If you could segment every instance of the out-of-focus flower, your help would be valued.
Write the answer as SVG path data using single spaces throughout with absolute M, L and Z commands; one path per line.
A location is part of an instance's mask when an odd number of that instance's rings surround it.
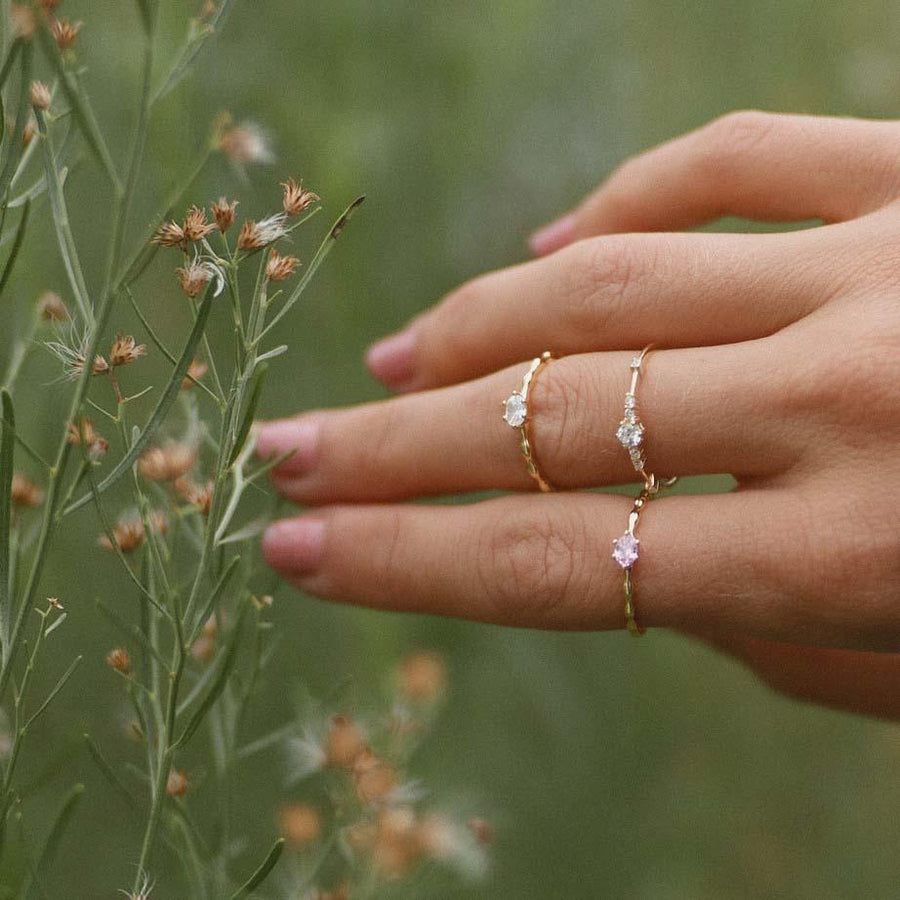
M 167 780 L 166 791 L 169 796 L 176 797 L 184 796 L 187 792 L 189 787 L 189 781 L 186 774 L 183 770 L 172 769 L 169 774 Z
M 50 90 L 47 85 L 40 81 L 35 81 L 31 82 L 30 91 L 30 101 L 32 106 L 37 109 L 45 111 L 50 109 L 51 101 L 51 95 Z
M 34 36 L 37 25 L 32 9 L 22 4 L 16 3 L 11 4 L 9 14 L 13 33 L 18 37 L 28 40 Z
M 182 389 L 188 389 L 194 386 L 195 381 L 199 382 L 206 374 L 208 370 L 207 364 L 202 359 L 194 359 L 190 364 L 186 376 L 183 380 L 182 385 Z
M 25 508 L 33 508 L 38 506 L 43 502 L 44 496 L 44 492 L 34 483 L 25 476 L 19 473 L 14 473 L 11 486 L 11 496 L 13 504 L 18 507 Z
M 296 216 L 300 214 L 313 204 L 321 199 L 318 195 L 311 191 L 303 188 L 302 180 L 298 182 L 293 178 L 289 178 L 287 182 L 282 183 L 283 193 L 283 208 L 285 213 L 290 216 Z
M 106 658 L 107 664 L 113 669 L 121 674 L 128 675 L 131 670 L 131 662 L 130 655 L 126 649 L 121 647 L 117 647 L 110 651 Z
M 197 445 L 192 442 L 178 442 L 170 441 L 163 445 L 151 448 L 146 451 L 139 457 L 138 466 L 143 477 L 151 481 L 160 482 L 174 482 L 187 474 L 196 462 L 198 454 Z
M 327 764 L 334 767 L 351 768 L 366 748 L 366 736 L 362 729 L 353 720 L 346 716 L 333 716 L 330 722 L 325 741 L 325 751 Z
M 67 440 L 72 444 L 76 446 L 84 445 L 90 460 L 95 463 L 107 452 L 109 445 L 107 440 L 97 433 L 90 419 L 82 418 L 79 423 L 71 422 L 68 427 Z
M 294 274 L 299 262 L 297 257 L 279 254 L 276 250 L 272 250 L 267 261 L 266 271 L 266 275 L 269 280 L 275 282 L 279 282 L 285 280 Z
M 290 846 L 297 850 L 303 850 L 320 839 L 322 831 L 322 823 L 321 816 L 317 809 L 307 804 L 291 804 L 282 808 L 279 817 L 280 832 Z
M 53 18 L 50 22 L 50 26 L 51 32 L 60 50 L 65 51 L 71 49 L 75 42 L 83 23 L 81 21 L 75 22 Z
M 137 344 L 135 338 L 129 335 L 127 336 L 119 333 L 111 348 L 109 356 L 109 361 L 111 366 L 116 367 L 127 365 L 132 363 L 147 353 L 147 346 Z
M 235 222 L 236 216 L 236 207 L 240 201 L 228 201 L 223 195 L 217 202 L 212 204 L 212 211 L 214 219 L 219 230 L 223 233 L 227 232 Z
M 113 529 L 113 537 L 120 551 L 124 554 L 132 553 L 143 544 L 146 538 L 146 534 L 142 520 L 137 514 L 130 514 L 119 519 Z M 163 535 L 168 530 L 168 523 L 164 515 L 156 510 L 149 514 L 149 523 L 152 530 Z M 110 551 L 115 549 L 108 536 L 104 534 L 97 540 L 100 546 Z
M 353 772 L 356 791 L 359 800 L 365 804 L 374 804 L 385 801 L 398 785 L 399 781 L 397 770 L 390 763 L 374 754 L 369 748 L 358 755 L 353 765 Z
M 204 624 L 201 635 L 194 643 L 191 647 L 191 654 L 193 658 L 203 663 L 208 663 L 213 657 L 215 653 L 218 627 L 215 615 L 211 615 Z
M 405 699 L 415 703 L 429 703 L 437 701 L 445 694 L 447 687 L 447 672 L 445 662 L 439 654 L 427 650 L 411 654 L 401 661 L 396 673 L 396 681 L 398 690 Z
M 220 150 L 233 162 L 239 165 L 258 164 L 268 164 L 274 162 L 274 157 L 267 134 L 258 124 L 250 122 L 245 122 L 225 129 L 219 136 L 218 145 Z
M 282 213 L 273 215 L 257 222 L 253 221 L 246 221 L 242 226 L 238 241 L 238 249 L 248 251 L 257 250 L 265 247 L 285 236 L 287 232 L 285 215 Z
M 63 300 L 57 293 L 51 291 L 47 291 L 39 297 L 38 306 L 39 314 L 44 321 L 55 322 L 67 321 L 70 317 L 67 309 Z
M 204 516 L 209 516 L 213 495 L 213 485 L 211 481 L 201 485 L 186 476 L 182 476 L 176 479 L 173 486 L 180 497 L 195 507 Z

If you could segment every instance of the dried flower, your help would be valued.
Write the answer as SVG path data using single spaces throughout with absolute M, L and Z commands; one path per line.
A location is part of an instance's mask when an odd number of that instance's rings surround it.
M 282 808 L 279 818 L 280 832 L 290 846 L 298 850 L 302 850 L 319 840 L 322 830 L 321 814 L 313 807 L 306 804 L 292 804 Z
M 223 233 L 227 232 L 235 222 L 236 214 L 236 207 L 240 201 L 228 201 L 223 195 L 217 202 L 212 204 L 212 211 L 214 219 L 219 230 Z
M 69 320 L 69 314 L 64 302 L 59 295 L 51 291 L 47 291 L 39 297 L 38 306 L 39 314 L 44 321 L 59 322 Z
M 75 380 L 81 376 L 86 364 L 86 342 L 82 342 L 77 348 L 58 341 L 46 343 L 47 348 L 63 362 L 64 376 L 70 380 Z M 110 368 L 108 362 L 103 356 L 98 354 L 94 358 L 91 368 L 92 375 L 103 375 L 108 373 Z
M 213 494 L 213 482 L 211 481 L 203 485 L 199 484 L 187 477 L 179 477 L 175 481 L 173 486 L 180 497 L 195 507 L 204 516 L 208 516 L 210 512 Z
M 361 728 L 349 718 L 345 716 L 334 716 L 329 723 L 329 728 L 324 747 L 327 764 L 334 767 L 351 768 L 366 748 L 366 737 Z
M 287 182 L 282 183 L 283 193 L 283 204 L 284 212 L 290 216 L 296 216 L 302 213 L 310 206 L 321 199 L 318 195 L 311 191 L 303 188 L 302 180 L 298 182 L 290 177 Z
M 151 448 L 146 451 L 139 457 L 138 466 L 143 477 L 151 481 L 160 482 L 173 482 L 187 474 L 196 462 L 198 453 L 196 445 L 192 443 L 182 443 L 169 441 L 165 445 Z
M 218 143 L 219 149 L 233 162 L 239 165 L 252 164 L 267 164 L 273 162 L 274 158 L 267 135 L 257 124 L 248 122 L 229 128 L 221 133 Z
M 287 232 L 286 223 L 286 218 L 284 214 L 276 214 L 258 222 L 248 221 L 243 224 L 239 235 L 238 246 L 240 250 L 250 251 L 260 249 L 285 236 Z
M 49 110 L 51 103 L 51 95 L 50 90 L 47 85 L 40 81 L 36 81 L 31 82 L 30 93 L 30 102 L 33 107 L 44 111 Z
M 146 355 L 147 350 L 145 345 L 138 345 L 133 336 L 124 336 L 119 333 L 110 351 L 110 366 L 117 367 L 127 365 L 133 362 L 142 356 Z
M 118 892 L 125 895 L 128 900 L 150 900 L 153 888 L 153 885 L 148 876 L 146 873 L 136 892 L 124 890 Z
M 182 229 L 184 233 L 185 240 L 192 243 L 201 240 L 207 236 L 211 231 L 215 230 L 215 225 L 208 222 L 206 210 L 195 205 L 189 209 L 183 224 Z
M 199 382 L 204 377 L 208 370 L 207 364 L 203 361 L 199 359 L 194 359 L 190 364 L 185 377 L 182 382 L 182 388 L 187 389 L 191 388 L 195 382 Z
M 128 675 L 131 670 L 131 659 L 127 650 L 121 647 L 117 647 L 108 653 L 106 660 L 107 664 L 113 669 L 121 674 Z
M 183 249 L 186 247 L 186 238 L 183 227 L 173 221 L 166 221 L 158 227 L 150 243 L 152 243 L 167 247 L 175 247 Z
M 266 275 L 269 280 L 275 282 L 279 282 L 285 280 L 293 275 L 299 263 L 299 259 L 293 256 L 281 255 L 276 250 L 272 250 L 267 261 L 266 271 Z
M 22 4 L 14 3 L 10 7 L 10 17 L 13 33 L 18 37 L 28 40 L 34 36 L 37 25 L 33 11 L 28 7 Z
M 357 796 L 363 804 L 374 804 L 384 801 L 398 785 L 399 781 L 397 770 L 388 762 L 376 756 L 370 749 L 365 749 L 356 759 L 353 765 L 353 772 Z
M 113 529 L 113 538 L 120 551 L 124 554 L 132 553 L 143 544 L 146 538 L 146 534 L 142 520 L 137 514 L 130 514 L 119 519 Z M 164 534 L 168 528 L 168 523 L 163 514 L 157 511 L 152 511 L 148 517 L 150 528 L 155 532 Z M 104 534 L 98 540 L 98 544 L 105 549 L 113 551 L 114 547 L 108 536 Z
M 416 703 L 431 703 L 441 698 L 446 691 L 447 683 L 447 674 L 445 662 L 436 652 L 421 651 L 407 656 L 401 663 L 396 672 L 397 689 L 406 699 Z
M 11 486 L 11 496 L 13 504 L 18 507 L 25 508 L 33 508 L 38 506 L 43 502 L 44 496 L 44 492 L 34 483 L 25 476 L 19 473 L 14 473 Z
M 75 22 L 53 18 L 50 22 L 50 26 L 51 32 L 60 50 L 65 51 L 71 49 L 74 44 L 83 23 L 81 21 Z
M 186 773 L 182 770 L 172 769 L 168 776 L 166 790 L 168 795 L 174 797 L 179 797 L 183 796 L 187 793 L 189 786 L 189 782 Z
M 382 875 L 391 879 L 403 878 L 418 862 L 425 852 L 421 837 L 421 833 L 414 810 L 407 806 L 385 810 L 379 814 L 376 824 L 375 840 L 371 850 L 373 862 Z
M 63 605 L 59 602 L 58 598 L 52 597 L 48 597 L 47 600 L 49 607 L 57 611 L 63 611 L 64 609 Z
M 90 419 L 82 418 L 79 423 L 71 422 L 68 427 L 67 440 L 72 444 L 76 446 L 85 445 L 90 462 L 97 462 L 107 451 L 109 446 L 108 441 L 96 432 Z
M 200 296 L 212 276 L 210 269 L 201 263 L 193 262 L 186 266 L 176 269 L 183 292 L 191 299 L 195 299 Z

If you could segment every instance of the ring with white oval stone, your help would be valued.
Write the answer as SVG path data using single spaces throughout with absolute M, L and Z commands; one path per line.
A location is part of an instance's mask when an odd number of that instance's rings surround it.
M 511 427 L 517 429 L 520 434 L 520 448 L 528 471 L 542 492 L 550 492 L 555 489 L 541 474 L 535 457 L 530 429 L 531 416 L 528 404 L 529 391 L 541 371 L 553 358 L 551 351 L 545 351 L 541 356 L 533 360 L 523 379 L 521 389 L 512 393 L 502 404 L 504 421 Z

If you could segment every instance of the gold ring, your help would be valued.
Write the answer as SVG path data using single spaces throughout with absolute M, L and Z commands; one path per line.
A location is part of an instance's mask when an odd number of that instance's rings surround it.
M 555 489 L 540 473 L 532 445 L 530 425 L 531 417 L 528 406 L 528 396 L 529 390 L 539 373 L 553 358 L 551 351 L 546 351 L 539 357 L 534 359 L 524 377 L 521 389 L 512 393 L 502 404 L 504 422 L 520 431 L 520 447 L 528 472 L 543 492 L 550 492 Z

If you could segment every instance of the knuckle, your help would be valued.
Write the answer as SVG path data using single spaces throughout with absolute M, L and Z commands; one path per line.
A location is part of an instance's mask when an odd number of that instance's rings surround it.
M 729 178 L 743 162 L 749 154 L 757 152 L 778 126 L 782 118 L 777 115 L 754 110 L 741 110 L 728 113 L 714 120 L 700 131 L 701 145 L 704 149 L 701 161 L 705 174 L 721 178 Z

